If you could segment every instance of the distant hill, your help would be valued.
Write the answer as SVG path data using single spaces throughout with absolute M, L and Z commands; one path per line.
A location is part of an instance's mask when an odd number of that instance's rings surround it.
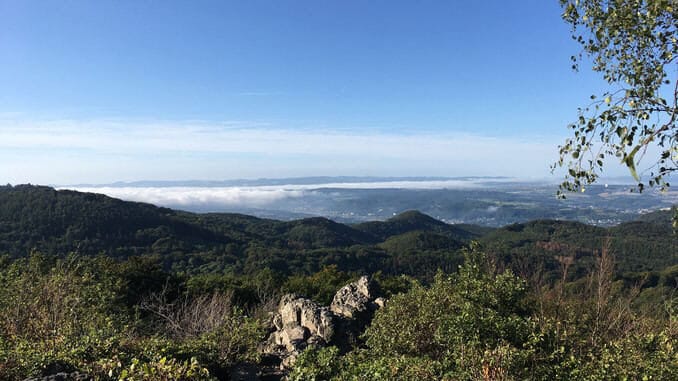
M 74 251 L 90 255 L 102 252 L 116 256 L 126 256 L 156 251 L 162 246 L 169 246 L 183 250 L 190 250 L 198 246 L 212 244 L 224 244 L 234 241 L 228 237 L 184 221 L 176 211 L 147 204 L 123 201 L 102 195 L 69 191 L 57 191 L 51 188 L 42 186 L 21 185 L 0 187 L 0 253 L 7 253 L 13 256 L 22 256 L 33 249 L 51 253 L 65 253 Z
M 312 273 L 327 265 L 337 265 L 342 271 L 403 273 L 430 279 L 437 269 L 454 272 L 462 257 L 460 250 L 472 240 L 478 240 L 489 254 L 517 270 L 540 264 L 551 277 L 556 273 L 563 257 L 574 257 L 571 276 L 582 276 L 591 268 L 595 255 L 609 239 L 611 249 L 617 260 L 618 273 L 656 271 L 678 264 L 678 248 L 676 236 L 671 234 L 670 215 L 664 211 L 643 215 L 640 220 L 608 228 L 596 227 L 576 222 L 540 220 L 493 229 L 480 226 L 447 224 L 417 211 L 408 211 L 386 220 L 349 225 L 318 217 L 289 221 L 280 221 L 230 213 L 213 213 L 201 214 L 177 211 L 142 203 L 124 201 L 97 194 L 55 190 L 44 186 L 0 186 L 0 253 L 20 258 L 33 250 L 55 255 L 64 255 L 73 251 L 87 256 L 101 254 L 122 258 L 135 255 L 158 255 L 167 267 L 188 273 L 225 272 L 245 273 L 267 268 L 284 273 Z
M 282 223 L 282 225 L 285 229 L 283 235 L 287 240 L 289 246 L 294 247 L 307 248 L 340 247 L 350 246 L 364 244 L 373 244 L 380 241 L 373 236 L 364 232 L 322 217 L 317 217 Z
M 594 265 L 595 255 L 605 248 L 614 256 L 617 273 L 651 271 L 658 271 L 678 263 L 678 237 L 672 234 L 669 221 L 656 222 L 635 221 L 608 228 L 597 227 L 577 222 L 550 220 L 538 220 L 526 223 L 514 224 L 492 231 L 481 238 L 480 242 L 488 252 L 509 262 L 517 263 L 517 267 L 542 265 L 547 272 L 557 272 L 564 257 L 571 257 L 573 261 L 570 275 L 575 279 L 589 272 Z
M 466 241 L 479 237 L 486 232 L 493 230 L 490 228 L 484 228 L 473 225 L 450 225 L 420 212 L 412 210 L 404 212 L 385 221 L 375 221 L 362 223 L 354 225 L 355 229 L 368 233 L 381 240 L 385 240 L 390 237 L 413 231 L 421 231 L 434 232 L 461 241 Z
M 672 222 L 673 214 L 672 209 L 665 209 L 661 210 L 655 211 L 648 213 L 642 214 L 638 217 L 638 221 L 649 222 L 661 225 L 670 226 Z
M 231 236 L 236 236 L 243 240 L 247 239 L 261 241 L 271 245 L 293 247 L 306 249 L 328 247 L 341 247 L 362 244 L 370 244 L 379 242 L 376 238 L 364 232 L 343 224 L 321 217 L 315 217 L 289 221 L 282 221 L 259 218 L 242 214 L 220 213 L 197 214 L 182 212 L 183 219 L 199 225 L 216 233 Z

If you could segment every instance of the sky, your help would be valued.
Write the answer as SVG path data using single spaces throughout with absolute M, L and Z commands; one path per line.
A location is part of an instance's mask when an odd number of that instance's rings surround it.
M 0 0 L 0 183 L 74 184 L 145 180 L 216 180 L 240 178 L 316 176 L 510 176 L 528 178 L 550 178 L 550 164 L 557 159 L 557 147 L 568 135 L 567 124 L 577 117 L 577 107 L 585 106 L 589 96 L 606 88 L 600 78 L 589 70 L 572 71 L 569 57 L 579 50 L 561 16 L 558 0 L 494 1 L 95 1 L 42 1 Z M 610 167 L 608 175 L 626 174 L 620 167 Z

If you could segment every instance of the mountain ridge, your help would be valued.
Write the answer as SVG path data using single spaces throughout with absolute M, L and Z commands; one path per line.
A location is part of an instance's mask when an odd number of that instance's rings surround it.
M 347 271 L 371 272 L 381 270 L 392 273 L 402 272 L 430 276 L 439 268 L 454 270 L 462 255 L 458 250 L 473 240 L 479 241 L 487 251 L 508 262 L 523 258 L 544 262 L 553 270 L 555 255 L 578 255 L 580 267 L 590 266 L 593 255 L 602 247 L 606 237 L 611 237 L 620 262 L 620 271 L 654 271 L 677 263 L 675 237 L 671 237 L 669 211 L 659 211 L 636 221 L 611 228 L 597 227 L 576 222 L 555 220 L 538 220 L 505 226 L 497 229 L 465 224 L 449 224 L 417 211 L 407 211 L 386 220 L 347 225 L 322 217 L 313 217 L 290 221 L 281 221 L 234 213 L 194 213 L 174 210 L 143 203 L 124 201 L 98 194 L 55 189 L 43 186 L 21 185 L 0 187 L 0 253 L 20 258 L 33 250 L 55 255 L 63 255 L 72 252 L 88 255 L 106 254 L 115 257 L 142 255 L 160 255 L 166 266 L 196 272 L 229 271 L 244 272 L 267 267 L 286 273 L 318 271 L 323 266 L 334 264 Z

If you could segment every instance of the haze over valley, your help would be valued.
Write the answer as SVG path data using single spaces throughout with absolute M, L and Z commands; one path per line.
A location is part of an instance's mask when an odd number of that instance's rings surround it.
M 541 181 L 525 181 L 503 177 L 409 177 L 391 178 L 369 177 L 308 177 L 273 179 L 217 181 L 145 181 L 99 185 L 84 185 L 62 186 L 57 188 L 105 194 L 113 197 L 195 212 L 235 212 L 285 220 L 316 216 L 322 216 L 341 222 L 351 223 L 387 219 L 406 210 L 417 210 L 449 223 L 469 223 L 495 227 L 537 219 L 557 219 L 577 221 L 600 226 L 609 226 L 636 219 L 639 214 L 670 207 L 678 201 L 678 191 L 672 189 L 666 192 L 650 190 L 643 193 L 633 192 L 631 185 L 612 182 L 588 187 L 585 192 L 569 194 L 565 200 L 556 198 L 557 184 Z

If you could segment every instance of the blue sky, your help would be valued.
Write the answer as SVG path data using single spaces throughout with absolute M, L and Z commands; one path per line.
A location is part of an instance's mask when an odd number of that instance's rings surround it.
M 0 0 L 0 181 L 62 184 L 142 180 L 214 179 L 324 175 L 445 176 L 496 175 L 549 178 L 549 164 L 557 158 L 557 146 L 568 134 L 566 127 L 589 97 L 605 88 L 600 78 L 585 69 L 575 74 L 570 68 L 569 56 L 579 51 L 561 18 L 557 0 L 503 1 L 26 1 Z M 611 167 L 610 175 L 624 174 L 623 170 Z

